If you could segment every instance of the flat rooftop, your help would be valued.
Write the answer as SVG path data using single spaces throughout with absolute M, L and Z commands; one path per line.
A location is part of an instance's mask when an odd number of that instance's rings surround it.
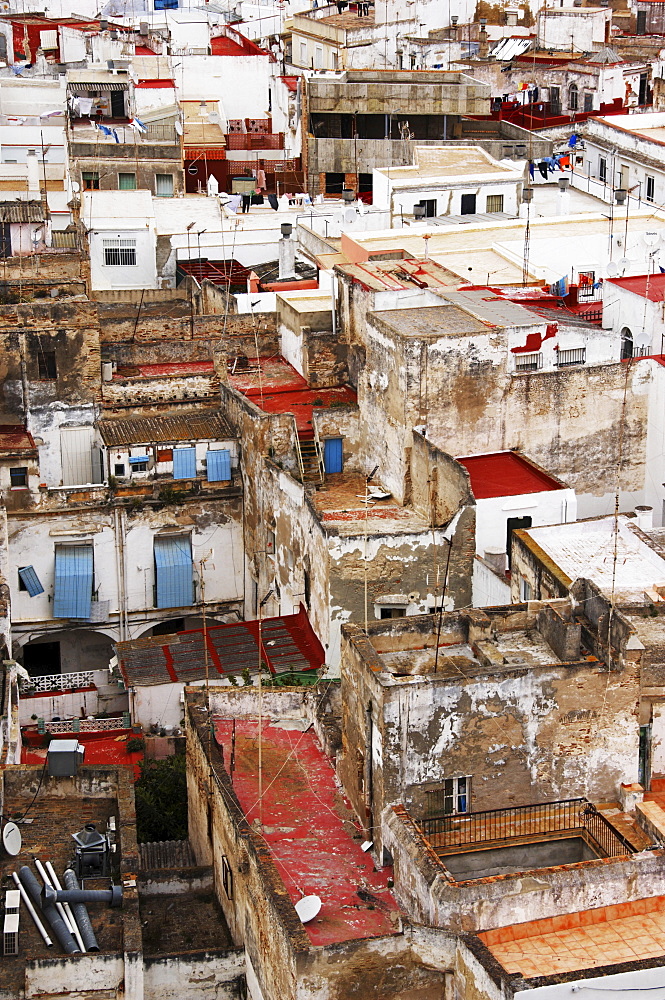
M 456 458 L 458 462 L 466 468 L 469 474 L 474 495 L 477 500 L 508 496 L 514 496 L 559 490 L 567 488 L 562 482 L 546 473 L 518 453 L 508 451 L 502 452 Z
M 294 904 L 304 895 L 318 895 L 323 902 L 319 915 L 303 927 L 313 945 L 327 945 L 394 934 L 400 931 L 399 908 L 387 886 L 393 870 L 389 867 L 376 872 L 372 858 L 361 850 L 363 835 L 353 818 L 351 807 L 339 789 L 334 770 L 310 728 L 303 732 L 283 724 L 265 723 L 262 728 L 263 808 L 258 805 L 258 723 L 252 720 L 215 718 L 215 740 L 225 749 L 225 759 L 230 759 L 232 734 L 235 725 L 235 768 L 233 772 L 233 786 L 247 820 L 262 836 L 270 849 L 274 863 Z
M 408 166 L 400 166 L 382 169 L 378 172 L 386 175 L 393 183 L 403 180 L 426 178 L 438 178 L 447 179 L 458 176 L 473 176 L 492 175 L 496 180 L 501 177 L 522 179 L 522 170 L 501 163 L 493 158 L 480 147 L 453 144 L 440 147 L 416 147 L 414 153 L 415 164 Z
M 660 144 L 665 144 L 665 112 L 651 112 L 645 114 L 641 114 L 636 121 L 636 116 L 626 114 L 606 117 L 602 116 L 595 116 L 592 120 L 608 127 L 633 134 Z
M 641 297 L 646 298 L 653 302 L 662 302 L 665 296 L 665 274 L 660 273 L 649 275 L 638 275 L 630 277 L 621 278 L 607 279 L 610 283 L 633 293 Z
M 558 567 L 568 580 L 568 585 L 578 578 L 591 579 L 607 596 L 613 592 L 618 600 L 628 602 L 643 602 L 646 590 L 665 584 L 665 560 L 648 545 L 648 540 L 638 529 L 634 519 L 621 515 L 617 519 L 617 535 L 615 541 L 615 518 L 611 516 L 584 521 L 520 530 L 521 537 L 531 540 Z
M 266 413 L 294 413 L 299 436 L 303 438 L 313 437 L 312 414 L 315 407 L 327 408 L 331 406 L 344 404 L 356 406 L 357 396 L 354 390 L 345 385 L 328 388 L 311 389 L 305 379 L 282 356 L 245 358 L 240 368 L 238 359 L 228 360 L 228 379 L 231 386 L 239 391 Z
M 508 973 L 519 974 L 527 979 L 639 961 L 665 955 L 665 897 L 660 896 L 607 906 L 482 932 L 479 937 Z
M 371 261 L 340 265 L 338 270 L 351 277 L 365 288 L 377 291 L 396 290 L 420 288 L 455 287 L 459 284 L 459 278 L 450 271 L 433 261 L 418 259 L 397 259 L 399 260 Z
M 74 845 L 72 835 L 91 822 L 102 833 L 106 831 L 110 815 L 119 820 L 118 804 L 115 797 L 88 798 L 71 794 L 59 794 L 58 779 L 45 778 L 33 806 L 19 827 L 22 835 L 22 849 L 18 856 L 10 857 L 3 853 L 0 859 L 0 872 L 3 888 L 15 888 L 11 875 L 25 865 L 29 866 L 37 880 L 42 883 L 32 858 L 36 857 L 44 864 L 50 860 L 61 882 L 64 871 L 74 859 Z M 54 946 L 47 948 L 22 902 L 20 909 L 20 954 L 15 957 L 4 956 L 2 960 L 2 985 L 5 990 L 15 987 L 17 997 L 22 996 L 25 984 L 25 965 L 28 960 L 62 957 L 63 952 L 52 934 Z M 11 780 L 5 782 L 4 820 L 15 820 L 24 814 L 38 786 L 43 766 L 11 769 Z M 88 904 L 91 923 L 102 953 L 121 951 L 123 938 L 123 909 L 111 909 L 106 903 Z M 103 886 L 90 883 L 90 888 Z M 50 782 L 57 782 L 52 791 Z
M 367 531 L 368 535 L 376 535 L 406 533 L 420 533 L 431 529 L 428 521 L 412 509 L 401 505 L 391 496 L 381 499 L 372 499 L 371 491 L 381 491 L 381 486 L 375 481 L 371 483 L 369 503 L 365 501 L 367 484 L 364 476 L 359 473 L 351 472 L 327 476 L 325 481 L 311 497 L 325 529 L 334 529 L 336 534 L 351 537 Z
M 418 338 L 467 335 L 489 331 L 488 327 L 461 308 L 451 305 L 442 304 L 435 306 L 427 306 L 377 311 L 372 314 L 374 319 L 394 330 L 398 335 Z

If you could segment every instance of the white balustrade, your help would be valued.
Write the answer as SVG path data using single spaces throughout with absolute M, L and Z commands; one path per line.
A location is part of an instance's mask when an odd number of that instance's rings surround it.
M 78 672 L 37 676 L 31 678 L 31 687 L 34 692 L 71 691 L 83 688 L 94 686 L 94 671 L 82 671 Z

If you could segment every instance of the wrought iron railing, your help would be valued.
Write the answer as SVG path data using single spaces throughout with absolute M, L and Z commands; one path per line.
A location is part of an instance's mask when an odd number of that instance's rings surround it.
M 77 718 L 55 722 L 44 722 L 44 720 L 38 720 L 38 729 L 39 733 L 61 734 L 106 731 L 112 731 L 130 728 L 131 722 L 129 714 L 125 712 L 122 717 L 116 717 L 96 719 L 81 719 Z
M 560 832 L 585 831 L 604 855 L 611 857 L 634 853 L 635 849 L 586 798 L 549 802 L 462 814 L 423 818 L 417 822 L 423 835 L 436 851 L 519 838 L 546 836 Z
M 31 692 L 71 691 L 82 688 L 91 687 L 94 683 L 94 671 L 81 671 L 76 672 L 37 676 L 31 677 Z

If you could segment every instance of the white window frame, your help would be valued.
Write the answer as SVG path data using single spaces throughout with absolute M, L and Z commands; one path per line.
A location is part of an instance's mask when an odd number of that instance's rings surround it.
M 437 788 L 431 788 L 426 791 L 427 796 L 436 796 L 442 803 L 443 809 L 432 808 L 432 804 L 428 804 L 427 815 L 431 816 L 446 815 L 463 815 L 471 812 L 472 775 L 462 775 L 457 777 L 445 778 Z M 450 802 L 451 807 L 447 812 L 445 806 L 446 801 Z
M 135 239 L 122 238 L 106 239 L 103 239 L 103 263 L 105 267 L 128 266 L 137 266 L 137 251 Z

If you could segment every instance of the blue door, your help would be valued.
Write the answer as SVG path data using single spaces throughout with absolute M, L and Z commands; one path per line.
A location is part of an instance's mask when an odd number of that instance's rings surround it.
M 328 474 L 341 473 L 343 465 L 343 457 L 342 438 L 330 438 L 325 440 L 324 447 L 324 460 L 325 472 Z

